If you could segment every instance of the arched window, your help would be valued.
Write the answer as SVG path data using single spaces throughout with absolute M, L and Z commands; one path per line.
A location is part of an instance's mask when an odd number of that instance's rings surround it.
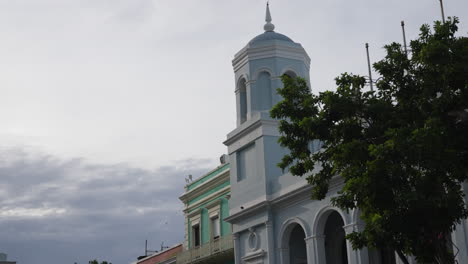
M 258 75 L 258 79 L 256 85 L 256 105 L 258 106 L 255 108 L 261 111 L 266 110 L 270 110 L 272 106 L 272 95 L 271 80 L 271 76 L 268 72 L 264 71 Z
M 297 76 L 297 74 L 291 70 L 286 71 L 283 75 L 286 75 L 292 78 L 296 78 Z
M 247 98 L 246 83 L 245 79 L 241 79 L 239 83 L 239 103 L 240 121 L 241 124 L 245 122 L 247 119 Z

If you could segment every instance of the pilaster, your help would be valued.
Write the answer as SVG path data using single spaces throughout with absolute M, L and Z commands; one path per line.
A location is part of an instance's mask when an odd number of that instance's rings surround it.
M 305 238 L 307 257 L 307 263 L 310 264 L 318 264 L 316 259 L 316 255 L 318 254 L 315 249 L 317 245 L 317 237 L 315 236 L 311 236 Z
M 274 235 L 273 224 L 271 220 L 265 222 L 266 232 L 268 248 L 267 257 L 268 255 L 268 263 L 271 264 L 275 264 L 275 258 L 274 247 L 275 249 L 274 242 Z
M 353 250 L 351 242 L 348 240 L 346 240 L 346 244 L 348 259 L 348 263 L 351 264 L 368 264 L 369 262 L 368 253 L 367 248 L 365 248 L 357 250 Z M 346 235 L 348 235 L 356 231 L 358 231 L 358 225 L 354 223 L 347 225 L 343 226 Z
M 240 250 L 240 246 L 239 233 L 233 233 L 232 235 L 234 243 L 234 252 L 235 264 L 241 264 Z

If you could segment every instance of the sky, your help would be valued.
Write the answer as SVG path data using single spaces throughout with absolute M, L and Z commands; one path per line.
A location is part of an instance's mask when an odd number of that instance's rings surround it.
M 162 242 L 173 245 L 183 240 L 183 206 L 178 199 L 188 174 L 199 176 L 218 165 L 218 157 L 227 151 L 223 143 L 227 133 L 235 128 L 234 76 L 231 62 L 235 53 L 247 44 L 250 39 L 263 32 L 265 0 L 0 0 L 0 252 L 5 252 L 20 264 L 45 263 L 85 263 L 94 258 L 109 260 L 115 264 L 129 263 L 144 252 L 144 241 L 148 238 L 150 248 L 158 248 Z M 420 25 L 440 19 L 439 1 L 435 0 L 333 0 L 321 1 L 299 0 L 271 0 L 270 5 L 275 30 L 302 44 L 311 59 L 311 85 L 314 93 L 334 89 L 334 78 L 344 71 L 366 75 L 367 68 L 364 44 L 369 42 L 371 60 L 375 62 L 384 55 L 383 45 L 402 39 L 400 21 L 405 19 L 407 39 L 416 39 Z M 445 15 L 460 17 L 459 35 L 468 35 L 468 0 L 445 0 Z

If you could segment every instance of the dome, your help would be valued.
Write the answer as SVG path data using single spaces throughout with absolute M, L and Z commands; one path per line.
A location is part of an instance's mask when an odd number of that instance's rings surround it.
M 294 43 L 290 38 L 282 34 L 274 32 L 275 31 L 267 31 L 259 35 L 252 39 L 249 43 L 250 45 L 259 43 L 260 42 L 272 40 L 278 40 Z

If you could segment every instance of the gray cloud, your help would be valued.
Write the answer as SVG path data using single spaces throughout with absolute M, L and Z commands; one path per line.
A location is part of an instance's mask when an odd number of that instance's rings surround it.
M 84 263 L 93 258 L 107 259 L 115 263 L 128 263 L 143 253 L 144 239 L 149 239 L 152 247 L 156 249 L 163 240 L 168 245 L 183 241 L 183 205 L 177 198 L 183 191 L 184 177 L 189 174 L 197 176 L 207 171 L 205 160 L 184 160 L 178 162 L 179 166 L 166 166 L 151 170 L 136 168 L 123 164 L 107 165 L 93 164 L 81 159 L 64 160 L 48 155 L 19 148 L 1 148 L 0 153 L 0 251 L 7 251 L 11 258 L 22 264 L 35 263 Z

